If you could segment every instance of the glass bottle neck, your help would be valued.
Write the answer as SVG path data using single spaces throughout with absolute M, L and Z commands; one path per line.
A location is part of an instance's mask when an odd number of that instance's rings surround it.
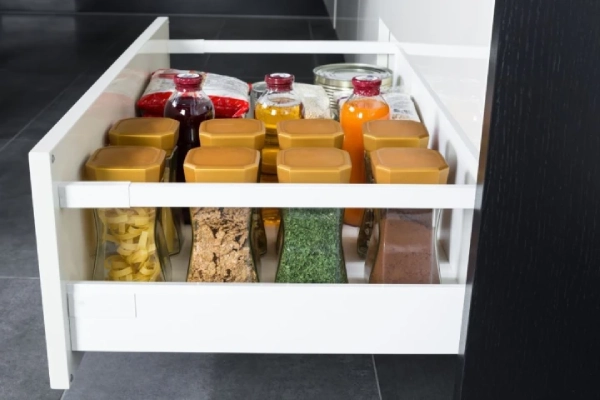
M 379 96 L 380 94 L 380 89 L 378 88 L 355 88 L 354 90 L 354 94 L 359 96 L 368 97 L 372 97 Z
M 199 86 L 195 85 L 176 85 L 175 89 L 179 92 L 197 92 L 201 90 Z
M 293 88 L 292 89 L 292 85 L 279 85 L 275 86 L 269 86 L 267 87 L 267 91 L 273 93 L 280 93 L 291 92 Z

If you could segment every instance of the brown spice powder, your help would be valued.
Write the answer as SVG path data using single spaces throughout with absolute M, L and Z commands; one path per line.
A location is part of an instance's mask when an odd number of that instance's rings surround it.
M 380 230 L 378 251 L 375 264 L 370 276 L 370 283 L 423 284 L 435 284 L 440 283 L 439 268 L 435 250 L 434 239 L 435 232 L 432 226 L 433 210 L 385 210 L 380 221 Z
M 250 232 L 252 209 L 248 208 L 191 208 L 193 235 L 192 251 L 188 273 L 187 282 L 257 282 L 258 280 L 251 243 Z

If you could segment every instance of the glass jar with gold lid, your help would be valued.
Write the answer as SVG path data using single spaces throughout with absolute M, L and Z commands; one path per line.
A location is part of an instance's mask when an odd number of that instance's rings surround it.
M 426 128 L 423 123 L 407 120 L 375 120 L 364 123 L 363 128 L 365 175 L 366 183 L 374 183 L 374 180 L 371 167 L 370 153 L 381 148 L 396 147 L 427 148 L 429 143 L 429 135 Z M 367 249 L 373 226 L 374 218 L 374 209 L 365 209 L 362 218 L 357 241 L 357 253 L 362 258 L 366 257 Z
M 201 123 L 200 128 L 200 142 L 202 147 L 244 147 L 256 150 L 260 152 L 264 148 L 265 142 L 265 127 L 263 122 L 255 119 L 249 119 L 234 118 L 230 119 L 219 119 L 207 120 Z M 267 241 L 265 228 L 260 209 L 255 209 L 253 216 L 253 229 L 255 230 L 256 246 L 260 254 L 263 255 L 267 253 Z
M 93 277 L 97 280 L 126 281 L 163 281 L 171 279 L 171 265 L 162 227 L 157 216 L 159 209 L 152 207 L 136 207 L 134 208 L 111 208 L 94 210 L 97 235 L 97 244 Z M 103 181 L 160 182 L 164 172 L 165 151 L 154 147 L 122 146 L 110 146 L 96 150 L 84 166 L 88 180 Z
M 282 208 L 282 238 L 279 250 L 279 257 L 276 282 L 299 283 L 348 283 L 342 244 L 343 209 L 327 208 Z M 349 154 L 345 151 L 334 148 L 307 148 L 303 147 L 281 150 L 278 155 L 278 177 L 280 184 L 291 184 L 306 183 L 329 184 L 348 183 L 350 179 L 351 163 Z
M 278 122 L 277 127 L 277 132 L 280 149 L 285 149 L 297 147 L 328 147 L 341 149 L 343 144 L 344 134 L 339 122 L 329 119 L 303 119 L 299 120 L 287 120 Z
M 166 152 L 165 167 L 162 181 L 167 182 L 174 182 L 177 158 L 177 144 L 179 133 L 179 121 L 168 118 L 127 118 L 119 121 L 113 125 L 108 134 L 110 145 L 137 146 L 147 146 L 159 148 Z M 180 252 L 183 240 L 181 229 L 182 216 L 180 208 L 165 208 L 161 208 L 161 221 L 170 255 L 174 255 Z
M 187 278 L 188 282 L 257 282 L 259 258 L 256 251 L 253 224 L 253 208 L 246 208 L 195 207 L 190 209 L 193 238 Z M 200 147 L 189 151 L 184 162 L 184 170 L 186 182 L 221 183 L 257 183 L 260 155 L 257 150 L 246 147 Z
M 279 146 L 281 150 L 304 147 L 309 148 L 313 147 L 317 148 L 321 147 L 342 149 L 344 134 L 339 122 L 329 119 L 301 119 L 299 120 L 287 120 L 278 122 L 277 127 Z M 279 250 L 282 232 L 280 227 L 277 238 L 276 249 Z M 280 210 L 277 210 L 278 215 Z
M 440 283 L 439 262 L 437 252 L 437 239 L 438 213 L 431 209 L 381 209 L 376 211 L 375 223 L 367 254 L 365 266 L 366 276 L 370 283 L 388 283 L 417 284 Z M 382 148 L 371 153 L 371 166 L 376 184 L 447 184 L 449 168 L 441 154 L 434 150 L 418 148 Z

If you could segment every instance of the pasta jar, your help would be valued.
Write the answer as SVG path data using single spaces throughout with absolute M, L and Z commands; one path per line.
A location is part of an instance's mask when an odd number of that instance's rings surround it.
M 109 145 L 142 146 L 149 146 L 165 150 L 166 154 L 165 165 L 162 181 L 167 182 L 174 182 L 178 153 L 177 144 L 179 132 L 179 121 L 168 118 L 131 118 L 118 121 L 109 131 Z M 182 216 L 180 208 L 171 208 L 165 207 L 161 209 L 160 218 L 169 254 L 174 255 L 179 253 L 183 242 L 183 236 L 181 230 Z
M 282 213 L 283 234 L 280 246 L 276 282 L 299 283 L 348 283 L 342 244 L 343 209 L 327 208 L 283 208 Z M 280 184 L 309 183 L 328 184 L 349 183 L 351 170 L 350 156 L 347 152 L 335 148 L 291 148 L 278 152 L 278 176 Z
M 408 147 L 427 148 L 429 141 L 429 135 L 426 128 L 422 123 L 408 120 L 375 120 L 364 123 L 363 128 L 364 158 L 365 168 L 365 178 L 367 183 L 374 183 L 374 180 L 371 167 L 370 152 L 387 147 Z M 365 209 L 360 226 L 357 242 L 357 252 L 360 257 L 365 258 L 367 252 L 369 239 L 372 231 L 374 218 L 374 209 Z
M 190 209 L 190 213 L 193 236 L 192 246 L 187 278 L 187 282 L 258 282 L 257 264 L 261 260 L 256 256 L 252 208 L 233 208 L 197 207 Z M 184 163 L 185 182 L 222 183 L 257 183 L 260 156 L 259 151 L 245 147 L 200 147 L 189 151 Z
M 202 147 L 245 147 L 260 151 L 264 148 L 265 136 L 265 127 L 262 121 L 254 119 L 247 119 L 233 118 L 231 119 L 220 119 L 208 120 L 201 123 L 200 128 L 200 142 Z M 263 219 L 262 220 L 260 209 L 254 209 L 253 218 L 253 228 L 255 232 L 256 242 L 256 247 L 261 255 L 267 254 L 267 239 Z
M 370 283 L 425 284 L 440 283 L 439 263 L 437 253 L 437 213 L 430 209 L 382 209 L 376 211 L 375 224 L 369 246 L 365 266 L 365 273 Z M 441 154 L 433 150 L 418 148 L 382 148 L 371 153 L 371 166 L 376 184 L 447 184 L 449 168 Z
M 94 210 L 97 235 L 97 243 L 93 277 L 98 280 L 123 281 L 161 281 L 170 280 L 171 272 L 171 265 L 162 227 L 160 223 L 160 209 L 153 207 L 137 207 L 133 208 L 110 208 Z M 84 166 L 88 180 L 103 181 L 160 182 L 164 172 L 165 151 L 154 147 L 122 146 L 110 146 L 96 150 Z

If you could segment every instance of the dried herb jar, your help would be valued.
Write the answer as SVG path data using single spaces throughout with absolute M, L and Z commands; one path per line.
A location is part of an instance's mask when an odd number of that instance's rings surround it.
M 207 120 L 201 123 L 199 130 L 200 142 L 202 147 L 244 147 L 260 151 L 265 147 L 265 126 L 263 122 L 255 119 L 249 119 L 233 118 L 231 119 L 219 119 Z M 256 245 L 259 253 L 263 256 L 267 251 L 267 239 L 263 221 L 260 209 L 254 209 L 253 220 L 253 226 L 257 243 Z
M 160 220 L 160 208 L 148 207 L 138 207 L 134 208 L 94 209 L 97 237 L 96 254 L 93 275 L 95 280 L 128 281 L 160 281 L 171 280 L 171 265 L 168 250 Z M 85 166 L 87 180 L 104 181 L 159 182 L 164 174 L 165 151 L 154 147 L 120 146 L 109 146 L 98 150 L 90 157 Z
M 423 284 L 440 283 L 439 263 L 437 255 L 437 211 L 430 209 L 382 209 L 376 211 L 374 229 L 369 245 L 365 266 L 365 273 L 370 283 Z M 449 168 L 441 154 L 434 150 L 415 148 L 384 148 L 371 152 L 371 168 L 377 184 L 447 184 Z
M 427 148 L 429 143 L 429 135 L 425 126 L 420 122 L 405 120 L 375 120 L 364 123 L 363 127 L 364 159 L 365 167 L 365 177 L 367 183 L 374 183 L 374 180 L 371 167 L 370 153 L 381 148 L 394 147 Z M 365 258 L 373 226 L 374 218 L 374 209 L 365 209 L 362 219 L 357 240 L 357 252 L 360 257 Z
M 250 208 L 230 208 L 201 207 L 190 209 L 191 222 L 193 234 L 192 246 L 187 278 L 187 282 L 258 282 L 258 264 L 260 260 L 257 255 L 253 225 L 254 210 Z M 221 183 L 257 183 L 260 156 L 259 151 L 245 147 L 200 147 L 189 151 L 184 162 L 184 170 L 186 182 Z
M 339 122 L 329 119 L 303 119 L 299 120 L 287 120 L 278 122 L 277 127 L 277 132 L 280 149 L 284 150 L 292 148 L 309 147 L 342 148 L 344 136 L 344 133 Z M 280 224 L 276 244 L 276 249 L 278 252 L 282 235 L 281 225 Z
M 108 136 L 110 145 L 139 146 L 148 146 L 163 149 L 166 153 L 165 166 L 162 182 L 174 182 L 177 158 L 177 144 L 179 133 L 179 121 L 168 118 L 130 118 L 117 121 L 110 130 Z M 174 255 L 179 253 L 183 242 L 183 236 L 181 231 L 182 215 L 180 208 L 166 208 L 161 208 L 160 217 L 169 254 Z
M 276 282 L 297 283 L 348 283 L 342 244 L 343 209 L 323 208 L 282 208 L 282 219 L 283 233 L 279 251 L 278 269 L 276 275 Z M 280 184 L 310 183 L 327 184 L 348 183 L 350 179 L 351 165 L 349 154 L 343 150 L 332 148 L 292 148 L 278 152 L 278 176 Z

